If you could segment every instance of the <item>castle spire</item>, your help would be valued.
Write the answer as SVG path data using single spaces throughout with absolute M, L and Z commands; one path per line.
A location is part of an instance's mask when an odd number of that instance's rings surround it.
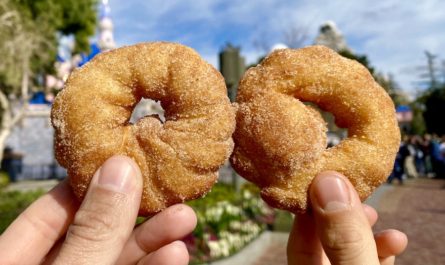
M 100 10 L 99 33 L 99 46 L 102 51 L 106 51 L 115 48 L 115 44 L 113 36 L 113 21 L 112 23 L 110 12 L 111 14 L 111 9 L 108 0 L 102 0 L 101 3 Z
M 351 50 L 347 45 L 344 36 L 333 21 L 326 21 L 325 23 L 321 25 L 319 33 L 320 34 L 316 37 L 315 44 L 319 45 L 323 45 L 328 47 L 338 52 L 346 50 L 347 51 L 351 51 Z

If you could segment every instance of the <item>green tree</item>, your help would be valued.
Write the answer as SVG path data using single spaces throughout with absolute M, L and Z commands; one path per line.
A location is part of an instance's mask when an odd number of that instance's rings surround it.
M 375 70 L 373 66 L 371 66 L 370 62 L 366 55 L 361 55 L 352 53 L 350 50 L 342 50 L 338 52 L 338 53 L 344 57 L 354 60 L 358 61 L 360 63 L 368 69 L 373 76 L 374 74 L 374 72 Z
M 429 133 L 435 133 L 439 135 L 445 135 L 445 123 L 443 119 L 443 115 L 445 112 L 445 85 L 443 85 L 439 88 L 427 90 L 421 97 L 419 97 L 418 101 L 423 103 L 425 110 L 423 113 L 424 121 L 425 119 L 426 128 Z
M 426 51 L 425 50 L 426 64 L 417 68 L 419 72 L 419 85 L 425 89 L 416 99 L 412 104 L 417 110 L 418 113 L 414 112 L 414 119 L 418 119 L 419 121 L 423 121 L 423 131 L 434 133 L 441 135 L 445 134 L 445 124 L 442 117 L 445 112 L 445 79 L 440 77 L 441 70 L 445 73 L 445 63 L 443 69 L 440 68 L 437 63 L 438 56 Z M 413 122 L 413 130 L 416 129 Z
M 2 59 L 0 63 L 0 88 L 4 93 L 18 92 L 25 71 L 31 77 L 43 72 L 52 71 L 53 65 L 56 58 L 58 43 L 58 36 L 74 34 L 76 42 L 75 47 L 76 51 L 88 51 L 88 37 L 95 33 L 96 21 L 96 0 L 18 0 L 14 1 L 6 0 L 0 0 L 0 54 Z
M 416 100 L 412 102 L 408 105 L 411 107 L 413 114 L 413 118 L 411 124 L 410 133 L 420 135 L 422 135 L 427 131 L 424 116 L 424 112 L 425 108 L 424 104 Z
M 349 50 L 343 50 L 338 52 L 339 54 L 349 59 L 355 60 L 361 64 L 366 67 L 373 76 L 377 83 L 378 83 L 385 89 L 392 99 L 396 106 L 409 104 L 410 102 L 407 96 L 403 92 L 402 90 L 394 79 L 393 75 L 391 74 L 386 75 L 380 72 L 377 72 L 375 68 L 371 65 L 370 61 L 366 55 L 355 54 Z
M 63 35 L 73 34 L 76 41 L 76 51 L 88 51 L 88 37 L 94 33 L 96 22 L 96 0 L 0 0 L 0 124 L 0 161 L 2 154 L 4 142 L 10 133 L 12 128 L 22 117 L 28 101 L 28 93 L 31 87 L 37 90 L 42 88 L 38 87 L 37 77 L 52 71 L 56 56 L 58 44 L 58 36 Z M 12 107 L 14 105 L 21 105 L 20 111 L 14 113 Z
M 410 102 L 407 95 L 404 93 L 398 84 L 395 80 L 393 75 L 391 74 L 385 75 L 379 72 L 377 72 L 373 75 L 377 83 L 379 83 L 387 92 L 393 101 L 396 106 L 404 105 L 408 105 Z
M 23 17 L 34 22 L 33 24 L 37 26 L 39 33 L 47 38 L 55 41 L 56 32 L 66 35 L 73 34 L 76 40 L 76 47 L 77 51 L 83 51 L 88 50 L 88 39 L 95 31 L 96 26 L 97 0 L 16 0 L 16 7 L 20 10 Z

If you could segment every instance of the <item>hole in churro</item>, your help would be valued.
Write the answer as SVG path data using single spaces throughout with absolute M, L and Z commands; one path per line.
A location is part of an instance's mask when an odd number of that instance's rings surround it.
M 335 117 L 331 112 L 322 110 L 318 105 L 312 102 L 307 101 L 303 101 L 304 104 L 309 106 L 318 111 L 323 119 L 326 123 L 328 129 L 326 133 L 327 140 L 327 144 L 326 148 L 328 149 L 337 145 L 344 139 L 347 137 L 348 133 L 348 129 L 346 128 L 342 128 L 337 126 L 335 121 Z
M 153 116 L 157 117 L 163 124 L 165 121 L 164 110 L 161 105 L 160 101 L 156 101 L 151 99 L 142 98 L 138 103 L 133 110 L 130 120 L 130 123 L 133 124 L 137 123 L 137 121 L 147 116 Z

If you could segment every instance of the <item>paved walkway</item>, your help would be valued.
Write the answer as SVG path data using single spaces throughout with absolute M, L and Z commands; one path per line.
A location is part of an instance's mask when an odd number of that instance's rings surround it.
M 278 232 L 272 232 L 266 231 L 259 236 L 255 241 L 251 243 L 247 246 L 241 251 L 234 255 L 226 259 L 210 263 L 210 265 L 262 265 L 266 264 L 275 265 L 286 264 L 286 257 L 285 253 L 288 236 L 288 233 Z
M 407 181 L 404 186 L 397 186 L 391 191 L 383 195 L 378 205 L 379 220 L 375 226 L 376 231 L 389 228 L 394 228 L 405 232 L 408 236 L 409 242 L 407 250 L 400 256 L 396 262 L 397 265 L 412 265 L 427 264 L 436 265 L 445 264 L 445 249 L 443 245 L 445 241 L 445 180 L 421 179 Z
M 407 233 L 409 240 L 409 244 L 407 250 L 396 261 L 396 265 L 418 265 L 422 264 L 437 265 L 445 264 L 445 249 L 443 245 L 445 241 L 445 180 L 421 179 L 407 180 L 404 186 L 397 185 L 382 185 L 367 202 L 369 204 L 376 208 L 379 214 L 379 219 L 374 228 L 375 231 L 391 228 L 397 229 Z M 281 233 L 277 235 L 267 235 L 268 241 L 263 238 L 258 238 L 262 241 L 261 245 L 256 242 L 255 253 L 242 251 L 237 254 L 238 258 L 234 260 L 227 260 L 227 262 L 221 262 L 221 265 L 226 264 L 237 265 L 286 265 L 286 248 L 287 234 Z M 255 260 L 252 256 L 256 256 Z

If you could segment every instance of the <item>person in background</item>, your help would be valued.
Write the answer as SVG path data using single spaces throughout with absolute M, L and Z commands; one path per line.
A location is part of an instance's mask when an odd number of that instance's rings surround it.
M 4 152 L 3 159 L 1 162 L 1 169 L 7 173 L 11 182 L 16 182 L 18 179 L 19 174 L 21 174 L 22 166 L 22 155 L 13 151 L 14 150 L 10 147 L 6 147 L 3 152 Z
M 423 140 L 420 147 L 424 155 L 425 173 L 426 177 L 430 178 L 434 176 L 434 172 L 432 164 L 432 148 L 433 150 L 432 138 L 430 134 L 426 134 L 423 136 Z
M 420 177 L 425 177 L 426 175 L 425 156 L 425 155 L 422 149 L 423 142 L 423 138 L 418 135 L 414 135 L 412 141 L 415 148 L 415 157 L 414 161 L 416 170 L 417 170 L 419 178 Z
M 445 135 L 442 135 L 439 147 L 440 155 L 442 161 L 445 161 Z
M 405 174 L 410 178 L 416 178 L 418 177 L 418 173 L 415 164 L 415 160 L 417 152 L 415 139 L 414 136 L 405 136 L 404 139 L 405 144 L 408 152 L 408 156 L 406 157 L 404 166 L 405 168 Z
M 405 142 L 402 141 L 400 145 L 398 153 L 397 153 L 395 161 L 393 170 L 387 181 L 390 185 L 394 179 L 395 177 L 399 182 L 399 184 L 403 185 L 403 176 L 405 172 L 405 162 L 406 158 L 409 154 L 409 152 L 406 146 Z
M 438 178 L 445 178 L 445 165 L 444 158 L 441 153 L 440 148 L 440 139 L 437 135 L 433 135 L 431 141 L 431 159 L 433 171 L 435 172 L 435 177 Z

